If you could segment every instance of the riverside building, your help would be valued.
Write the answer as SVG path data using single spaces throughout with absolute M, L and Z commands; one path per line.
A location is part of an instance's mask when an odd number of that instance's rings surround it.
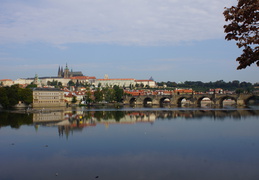
M 54 107 L 61 107 L 66 105 L 64 98 L 64 91 L 61 90 L 56 88 L 34 88 L 33 91 L 33 107 L 36 108 Z

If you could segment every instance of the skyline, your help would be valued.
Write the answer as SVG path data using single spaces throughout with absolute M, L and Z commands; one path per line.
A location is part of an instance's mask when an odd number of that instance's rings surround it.
M 103 0 L 94 1 L 88 0 L 61 1 L 41 0 L 34 1 L 30 0 L 15 0 L 11 2 L 7 0 L 2 0 L 0 4 L 0 79 L 12 79 L 34 77 L 37 73 L 39 77 L 48 76 L 57 76 L 58 67 L 67 65 L 75 71 L 82 71 L 85 76 L 94 76 L 99 79 L 103 78 L 106 73 L 111 78 L 125 78 L 148 79 L 152 76 L 155 81 L 172 81 L 176 82 L 193 81 L 201 81 L 205 82 L 221 80 L 228 81 L 238 80 L 257 83 L 259 75 L 258 68 L 255 64 L 243 70 L 236 70 L 238 64 L 235 60 L 241 53 L 233 41 L 226 41 L 223 27 L 225 23 L 223 13 L 225 7 L 236 5 L 237 0 L 210 2 L 203 0 L 166 0 L 160 1 L 134 0 L 130 1 L 120 0 L 112 0 L 107 3 Z

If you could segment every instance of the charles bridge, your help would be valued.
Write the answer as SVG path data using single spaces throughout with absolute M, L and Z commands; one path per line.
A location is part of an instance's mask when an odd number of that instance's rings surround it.
M 171 106 L 176 106 L 180 107 L 182 106 L 182 102 L 184 99 L 188 101 L 188 106 L 197 107 L 201 107 L 202 102 L 205 98 L 210 100 L 212 106 L 215 107 L 223 107 L 223 104 L 224 100 L 232 100 L 234 101 L 236 106 L 244 106 L 248 105 L 249 101 L 252 100 L 258 100 L 259 98 L 259 94 L 252 94 L 247 93 L 249 94 L 184 94 L 162 95 L 147 95 L 129 96 L 125 96 L 124 99 L 124 104 L 135 105 L 158 105 L 167 104 Z

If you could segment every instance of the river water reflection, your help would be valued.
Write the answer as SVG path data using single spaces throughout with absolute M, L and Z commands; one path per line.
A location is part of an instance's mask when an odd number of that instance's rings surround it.
M 221 179 L 250 180 L 259 180 L 259 109 L 189 109 L 143 108 L 135 109 L 131 108 L 117 109 L 67 109 L 63 111 L 44 111 L 31 114 L 0 112 L 0 157 L 1 161 L 0 174 L 0 180 L 25 179 L 75 179 L 140 180 L 145 179 L 152 180 L 165 179 L 188 180 L 215 180 Z

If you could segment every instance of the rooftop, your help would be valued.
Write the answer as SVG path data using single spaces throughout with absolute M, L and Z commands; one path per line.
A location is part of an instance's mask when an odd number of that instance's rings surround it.
M 33 91 L 63 91 L 57 88 L 34 88 Z

